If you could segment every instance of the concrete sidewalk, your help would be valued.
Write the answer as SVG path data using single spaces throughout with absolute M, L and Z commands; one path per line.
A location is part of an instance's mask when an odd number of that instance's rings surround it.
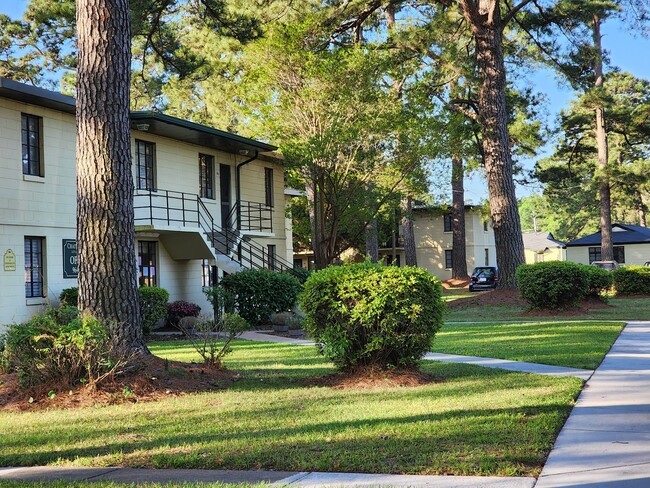
M 172 482 L 209 483 L 267 483 L 275 487 L 292 486 L 320 488 L 333 487 L 404 487 L 451 488 L 533 488 L 536 478 L 476 477 L 396 475 L 342 473 L 252 471 L 168 469 L 98 468 L 34 467 L 18 467 L 16 468 L 0 468 L 0 480 L 47 481 L 63 480 L 74 481 L 100 481 L 126 483 L 168 483 Z
M 565 487 L 642 488 L 650 487 L 650 322 L 630 322 L 586 385 L 560 434 L 537 483 L 535 488 Z

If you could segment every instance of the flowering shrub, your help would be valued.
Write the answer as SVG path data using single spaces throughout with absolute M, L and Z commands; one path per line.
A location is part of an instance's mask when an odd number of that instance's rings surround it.
M 168 304 L 167 309 L 168 314 L 167 319 L 170 324 L 177 326 L 181 318 L 186 317 L 198 317 L 201 309 L 197 304 L 191 303 L 183 300 L 179 300 Z

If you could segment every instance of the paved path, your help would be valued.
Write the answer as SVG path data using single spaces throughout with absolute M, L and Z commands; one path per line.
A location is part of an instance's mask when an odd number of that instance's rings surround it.
M 341 473 L 252 471 L 214 470 L 107 468 L 24 467 L 16 468 L 0 468 L 0 480 L 47 481 L 59 480 L 80 481 L 100 481 L 128 483 L 208 482 L 239 483 L 269 483 L 274 487 L 291 486 L 321 488 L 350 487 L 386 487 L 467 488 L 532 488 L 535 483 L 535 478 L 425 476 Z
M 423 359 L 447 362 L 470 364 L 486 367 L 504 369 L 514 371 L 555 376 L 571 376 L 580 378 L 586 381 L 591 377 L 594 371 L 588 370 L 548 365 L 499 359 L 438 353 L 427 353 Z
M 630 322 L 586 385 L 560 434 L 537 483 L 536 488 L 565 487 L 650 488 L 650 322 Z

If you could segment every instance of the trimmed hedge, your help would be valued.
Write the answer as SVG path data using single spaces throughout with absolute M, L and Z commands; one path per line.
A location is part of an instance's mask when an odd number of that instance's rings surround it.
M 330 359 L 339 369 L 348 369 L 368 365 L 384 367 L 412 367 L 429 350 L 436 333 L 442 325 L 445 308 L 440 281 L 421 268 L 409 267 L 402 268 L 365 262 L 348 266 L 331 267 L 311 274 L 300 297 L 300 305 L 305 315 L 304 327 L 319 345 L 320 352 Z
M 603 299 L 603 294 L 610 290 L 614 283 L 613 272 L 591 265 L 581 265 L 584 271 L 587 275 L 588 283 L 586 292 L 586 296 L 590 297 Z
M 646 266 L 624 266 L 613 271 L 614 284 L 617 294 L 626 295 L 645 295 L 650 294 L 650 267 Z
M 153 330 L 154 325 L 159 321 L 166 318 L 167 314 L 167 306 L 169 298 L 169 292 L 163 288 L 157 287 L 141 287 L 138 289 L 141 315 L 141 319 L 143 331 L 146 335 Z
M 292 310 L 295 305 L 297 298 L 302 286 L 298 279 L 289 273 L 279 273 L 262 269 L 260 270 L 247 270 L 222 277 L 220 284 L 231 298 L 238 313 L 242 317 L 253 326 L 268 322 L 272 313 Z
M 571 262 L 550 261 L 531 264 L 523 264 L 516 269 L 516 279 L 521 296 L 535 308 L 544 309 L 566 309 L 577 305 L 587 294 L 590 282 L 585 266 Z
M 62 290 L 59 296 L 60 301 L 62 305 L 74 307 L 78 306 L 78 287 L 71 287 Z

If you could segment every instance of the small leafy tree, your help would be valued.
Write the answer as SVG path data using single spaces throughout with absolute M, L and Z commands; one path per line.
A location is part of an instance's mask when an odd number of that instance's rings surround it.
M 150 333 L 157 322 L 163 319 L 167 316 L 167 305 L 169 297 L 169 292 L 163 288 L 157 287 L 142 287 L 138 289 L 143 331 L 146 334 Z
M 222 317 L 218 320 L 200 320 L 196 322 L 191 330 L 184 327 L 185 321 L 180 321 L 179 326 L 190 341 L 193 347 L 203 359 L 205 365 L 211 368 L 218 369 L 222 367 L 222 361 L 223 357 L 232 351 L 230 344 L 237 337 L 250 328 L 249 323 L 236 313 L 224 313 Z

